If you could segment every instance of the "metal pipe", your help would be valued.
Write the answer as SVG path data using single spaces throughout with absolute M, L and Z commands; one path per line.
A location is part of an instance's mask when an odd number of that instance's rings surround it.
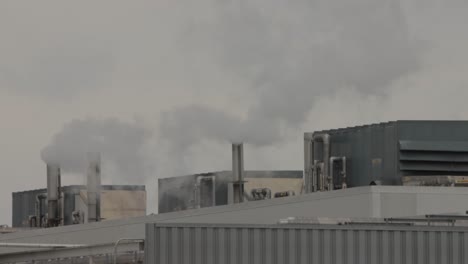
M 84 247 L 88 245 L 76 244 L 47 244 L 21 243 L 0 243 L 0 247 L 26 248 L 75 248 Z
M 314 160 L 313 162 L 312 171 L 312 185 L 311 192 L 315 192 L 318 190 L 319 182 L 319 175 L 318 168 L 319 170 L 318 164 L 319 166 L 319 162 L 318 160 Z
M 113 251 L 114 253 L 113 263 L 116 264 L 117 262 L 117 256 L 118 250 L 117 252 L 118 246 L 119 244 L 124 241 L 130 242 L 134 242 L 143 243 L 146 241 L 144 239 L 126 238 L 120 238 L 115 242 Z
M 59 180 L 60 176 L 60 166 L 53 164 L 47 164 L 47 188 L 48 210 L 48 226 L 57 226 L 59 221 L 59 215 L 58 202 L 60 190 Z
M 100 157 L 100 153 L 88 153 L 87 156 L 88 160 L 87 181 L 87 194 L 88 216 L 88 222 L 96 222 L 101 220 L 100 211 L 100 198 L 101 180 Z
M 343 168 L 342 173 L 342 189 L 346 189 L 347 187 L 347 159 L 344 155 L 344 157 L 342 157 Z
M 308 133 L 304 133 L 304 174 L 303 178 L 304 184 L 304 191 L 307 193 L 319 190 L 324 191 L 324 184 L 323 186 L 324 179 L 329 179 L 330 175 L 329 176 L 330 143 L 330 138 L 329 134 L 324 134 L 322 133 L 318 134 Z M 318 187 L 319 182 L 314 183 L 314 172 L 317 168 L 316 165 L 312 165 L 315 163 L 315 149 L 316 147 L 315 142 L 323 142 L 323 155 L 322 159 L 323 163 L 323 168 L 322 172 L 323 178 L 320 182 L 320 186 Z
M 325 182 L 326 178 L 324 173 L 325 167 L 324 168 L 325 164 L 324 162 L 319 162 L 318 165 L 320 169 L 319 174 L 318 173 L 320 182 L 319 187 L 320 191 L 324 191 L 325 189 Z
M 329 190 L 333 190 L 334 188 L 334 165 L 336 161 L 341 161 L 342 163 L 342 170 L 340 171 L 342 182 L 342 188 L 344 189 L 347 187 L 346 182 L 346 157 L 342 156 L 344 157 L 331 157 L 330 160 L 330 173 Z M 331 187 L 330 185 L 331 183 Z
M 314 183 L 312 182 L 313 176 L 313 161 L 312 157 L 313 143 L 312 137 L 310 133 L 305 133 L 304 136 L 304 164 L 303 181 L 303 185 L 302 192 L 305 193 L 309 193 L 314 191 L 313 189 Z
M 323 175 L 323 179 L 327 179 L 330 177 L 329 173 L 329 169 L 330 149 L 330 138 L 329 134 L 314 134 L 312 138 L 313 142 L 322 142 L 323 144 L 323 155 L 322 159 L 324 164 L 323 172 L 322 170 Z M 312 157 L 313 159 L 315 149 L 312 149 Z M 323 191 L 324 187 L 322 182 L 321 186 L 321 190 Z M 313 143 L 312 147 L 315 147 Z
M 243 143 L 238 143 L 236 144 L 232 144 L 232 164 L 233 182 L 232 184 L 233 192 L 232 203 L 242 203 L 244 200 L 244 176 Z
M 203 180 L 211 180 L 212 184 L 211 197 L 212 204 L 208 205 L 211 206 L 215 206 L 216 204 L 216 194 L 215 190 L 216 186 L 215 176 L 197 176 L 196 181 L 195 188 L 195 207 L 197 208 L 201 208 L 201 203 L 203 194 L 201 189 Z
M 35 208 L 35 222 L 33 226 L 36 227 L 42 227 L 42 220 L 44 216 L 43 203 L 43 199 L 44 201 L 47 197 L 47 195 L 43 193 L 41 193 L 36 195 Z M 31 223 L 30 221 L 30 225 L 31 227 Z

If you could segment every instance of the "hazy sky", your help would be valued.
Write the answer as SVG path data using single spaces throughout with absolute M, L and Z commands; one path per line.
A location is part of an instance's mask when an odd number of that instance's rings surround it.
M 302 132 L 400 119 L 468 119 L 468 56 L 467 48 L 468 2 L 464 0 L 364 0 L 231 1 L 201 0 L 192 2 L 176 0 L 142 1 L 29 1 L 5 0 L 0 2 L 0 170 L 2 182 L 0 186 L 0 223 L 11 224 L 11 192 L 46 187 L 44 159 L 58 160 L 65 167 L 64 184 L 84 183 L 80 175 L 84 151 L 103 151 L 103 182 L 118 184 L 147 184 L 149 212 L 156 211 L 156 178 L 183 174 L 230 169 L 230 141 L 245 141 L 245 169 L 303 169 Z

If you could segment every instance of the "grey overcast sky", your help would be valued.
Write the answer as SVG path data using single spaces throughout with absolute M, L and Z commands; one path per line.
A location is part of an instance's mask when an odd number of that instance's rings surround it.
M 101 151 L 103 155 L 103 182 L 117 184 L 147 184 L 149 212 L 156 212 L 156 178 L 183 174 L 230 169 L 230 141 L 246 141 L 246 169 L 302 169 L 302 132 L 399 119 L 468 119 L 468 33 L 468 2 L 464 0 L 308 0 L 286 1 L 257 0 L 245 1 L 211 0 L 185 1 L 178 0 L 136 1 L 105 0 L 59 1 L 30 1 L 2 0 L 0 4 L 0 184 L 0 223 L 11 224 L 11 192 L 46 187 L 44 160 L 60 162 L 64 168 L 63 183 L 82 184 L 83 158 L 86 151 Z

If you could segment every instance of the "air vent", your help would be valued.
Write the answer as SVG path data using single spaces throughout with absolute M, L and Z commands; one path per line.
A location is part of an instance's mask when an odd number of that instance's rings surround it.
M 468 141 L 399 141 L 400 151 L 400 170 L 414 173 L 417 172 L 442 172 L 455 173 L 468 172 Z

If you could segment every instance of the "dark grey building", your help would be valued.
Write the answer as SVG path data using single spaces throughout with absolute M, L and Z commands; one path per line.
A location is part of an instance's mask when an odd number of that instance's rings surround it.
M 319 131 L 312 133 L 305 133 L 305 156 L 306 186 L 320 185 L 320 179 L 314 181 L 317 175 L 324 174 L 334 180 L 332 189 L 341 188 L 345 180 L 347 187 L 365 186 L 371 184 L 398 185 L 463 185 L 468 177 L 468 121 L 396 121 L 384 123 L 346 128 Z M 325 186 L 329 182 L 325 176 Z M 344 166 L 342 159 L 345 158 Z M 313 187 L 309 187 L 313 192 Z
M 47 211 L 47 204 L 46 199 L 47 189 L 40 189 L 17 192 L 12 192 L 12 227 L 30 227 L 29 216 L 35 215 L 39 215 L 38 210 L 42 211 L 41 215 L 45 215 Z M 78 209 L 76 196 L 80 196 L 80 192 L 87 190 L 85 185 L 81 185 L 62 186 L 61 190 L 63 197 L 61 200 L 61 207 L 63 207 L 63 225 L 72 225 L 72 212 Z M 141 191 L 145 192 L 145 186 L 135 185 L 105 185 L 101 186 L 101 191 Z M 38 199 L 39 195 L 43 195 L 44 199 Z M 129 199 L 134 197 L 126 195 Z M 146 200 L 144 202 L 146 206 Z

